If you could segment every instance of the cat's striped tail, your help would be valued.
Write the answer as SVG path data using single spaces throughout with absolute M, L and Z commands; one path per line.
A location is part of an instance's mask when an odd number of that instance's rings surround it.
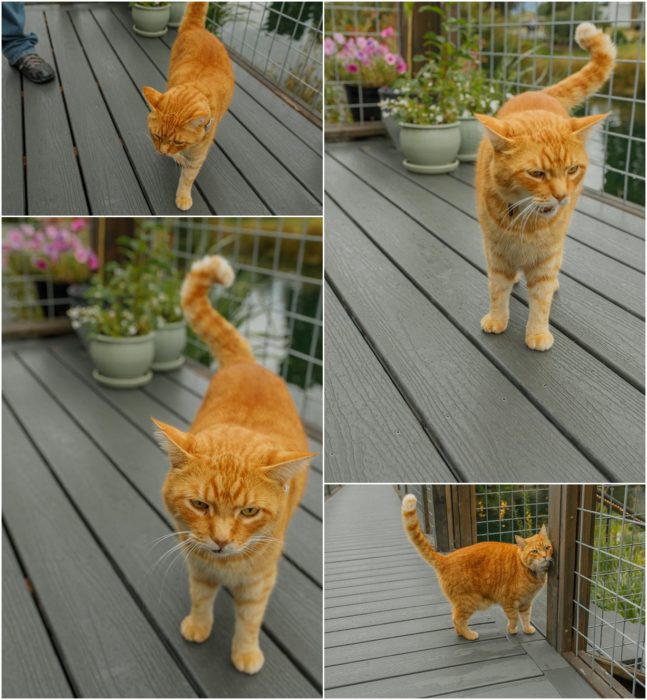
M 180 33 L 188 29 L 204 28 L 208 9 L 208 2 L 190 2 L 188 4 L 178 31 Z
M 413 494 L 407 494 L 402 501 L 402 516 L 405 533 L 410 541 L 424 559 L 433 566 L 437 565 L 443 556 L 435 551 L 425 536 L 420 526 L 417 514 L 417 499 Z
M 181 293 L 181 303 L 186 319 L 195 332 L 207 345 L 211 353 L 218 361 L 221 366 L 243 363 L 254 363 L 255 359 L 249 345 L 232 324 L 225 320 L 212 306 L 208 298 L 208 290 L 214 283 L 229 287 L 234 282 L 234 273 L 227 260 L 219 256 L 207 256 L 193 263 L 191 270 L 183 282 Z
M 543 91 L 559 100 L 566 109 L 570 109 L 582 103 L 586 98 L 599 90 L 609 78 L 615 65 L 616 49 L 609 36 L 597 28 L 589 22 L 578 25 L 574 36 L 579 46 L 590 53 L 590 61 L 579 71 Z

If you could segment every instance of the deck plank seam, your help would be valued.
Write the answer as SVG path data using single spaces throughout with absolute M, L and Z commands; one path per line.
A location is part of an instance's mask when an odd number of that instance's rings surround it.
M 36 452 L 70 505 L 107 561 L 143 616 L 190 685 L 199 697 L 208 697 L 206 692 L 192 674 L 174 648 L 171 642 L 157 622 L 142 599 L 129 581 L 125 573 L 114 558 L 109 550 L 73 498 L 59 477 L 56 471 L 42 451 L 25 424 L 17 414 L 8 400 L 3 396 L 3 401 L 22 430 L 27 440 Z M 34 376 L 29 367 L 27 367 L 20 357 L 16 356 L 23 366 Z M 42 387 L 51 395 L 47 388 Z M 140 496 L 139 490 L 135 489 Z
M 154 213 L 154 209 L 150 200 L 148 193 L 145 188 L 133 158 L 130 153 L 125 140 L 120 130 L 112 110 L 103 90 L 100 80 L 99 80 L 74 21 L 73 15 L 65 11 L 84 56 L 89 69 L 95 81 L 109 117 L 112 123 L 135 178 L 148 207 L 150 214 Z
M 506 367 L 499 359 L 484 346 L 465 328 L 413 278 L 385 251 L 357 221 L 336 202 L 335 203 L 343 213 L 349 218 L 376 247 L 405 277 L 465 338 L 478 351 L 534 406 L 559 433 L 595 467 L 606 480 L 616 482 L 617 478 L 613 473 L 612 468 L 608 467 L 595 455 L 569 430 L 558 421 L 552 414 Z
M 119 466 L 94 438 L 76 419 L 40 379 L 34 374 L 29 366 L 16 354 L 18 361 L 22 364 L 76 425 L 80 429 L 137 493 L 154 511 L 158 516 L 171 531 L 175 529 L 170 519 L 160 511 L 129 477 L 123 472 Z M 161 455 L 166 455 L 156 441 L 153 435 L 147 433 L 94 386 L 82 373 L 78 372 L 64 361 L 56 350 L 48 347 L 48 352 L 61 364 L 71 372 L 109 406 L 133 427 L 151 441 L 159 451 Z M 282 556 L 321 590 L 322 584 L 289 555 L 283 552 Z M 322 520 L 299 503 L 299 507 L 318 521 Z M 147 393 L 149 397 L 160 405 L 166 407 L 157 397 Z M 180 415 L 174 412 L 182 422 L 186 422 Z
M 28 183 L 27 170 L 28 166 L 27 157 L 27 143 L 25 115 L 26 109 L 24 87 L 24 76 L 20 72 L 20 91 L 21 113 L 21 126 L 22 148 L 22 165 L 23 193 L 23 210 L 26 215 L 29 211 L 28 194 Z
M 92 208 L 89 195 L 82 164 L 80 157 L 75 134 L 71 119 L 66 97 L 59 70 L 57 57 L 48 22 L 47 14 L 43 9 L 43 19 L 54 62 L 55 73 L 61 96 L 66 119 L 72 142 L 74 154 L 74 160 L 78 169 L 84 196 L 89 215 L 92 215 Z
M 353 313 L 352 308 L 328 273 L 324 271 L 324 277 L 342 307 L 346 312 L 350 320 L 357 329 L 373 354 L 382 367 L 392 383 L 394 388 L 402 397 L 422 429 L 457 482 L 466 482 L 466 476 L 458 466 L 454 465 L 445 448 L 442 441 L 433 428 L 428 423 L 416 401 L 404 387 L 397 373 L 377 347 L 374 341 L 357 316 Z
M 65 654 L 45 609 L 39 598 L 38 593 L 29 574 L 29 571 L 22 556 L 17 547 L 4 514 L 2 516 L 2 526 L 10 545 L 24 579 L 29 581 L 31 585 L 31 590 L 30 592 L 32 601 L 40 618 L 62 672 L 75 698 L 82 697 L 81 691 L 77 685 L 66 660 Z M 15 414 L 7 401 L 3 397 L 3 402 L 15 417 Z
M 606 367 L 616 374 L 638 391 L 645 394 L 645 385 L 632 377 L 623 369 L 610 360 L 601 355 L 595 348 L 573 333 L 560 323 L 551 319 L 551 325 Z M 485 269 L 477 264 L 459 250 L 445 241 L 394 201 L 369 183 L 362 179 L 342 162 L 332 156 L 339 165 L 343 167 L 364 184 L 371 189 L 436 239 L 439 243 L 447 248 L 487 278 L 487 273 Z M 640 320 L 644 320 L 615 302 L 571 277 L 576 284 L 580 284 L 602 298 L 606 299 L 615 306 L 621 308 Z M 327 192 L 327 196 L 339 207 L 342 212 L 362 230 L 362 228 L 350 214 Z M 528 302 L 513 289 L 511 296 L 528 309 Z
M 360 149 L 366 155 L 377 162 L 381 163 L 407 181 L 415 185 L 431 196 L 438 198 L 446 204 L 467 217 L 478 223 L 478 218 L 443 196 L 435 192 L 432 193 L 422 185 L 371 155 Z M 565 276 L 622 309 L 640 320 L 644 321 L 645 317 L 625 306 L 620 302 L 607 297 L 605 294 L 594 288 L 587 283 L 575 277 L 570 273 L 562 269 L 559 273 Z M 605 253 L 588 245 L 577 239 L 572 239 L 603 256 L 613 260 L 638 273 L 645 277 L 645 272 L 635 268 L 627 263 Z M 384 198 L 400 209 L 410 218 L 434 235 L 432 231 L 411 214 L 397 205 L 385 193 L 380 193 Z M 355 173 L 352 173 L 367 186 L 375 190 L 369 183 Z M 344 166 L 336 157 L 335 161 Z M 351 172 L 349 168 L 345 168 Z
M 245 182 L 256 195 L 272 215 L 276 215 L 275 211 L 250 181 L 245 174 L 236 164 L 232 158 L 218 141 L 213 141 L 211 149 L 215 145 L 219 152 L 223 154 Z M 146 50 L 134 39 L 135 44 L 166 82 L 167 76 L 156 63 Z M 212 214 L 218 215 L 197 181 L 193 184 L 200 192 Z M 142 100 L 146 103 L 137 86 L 127 67 L 122 62 L 122 65 L 127 73 L 133 84 L 137 89 Z M 112 13 L 124 28 L 130 31 L 114 8 L 110 8 Z M 109 40 L 95 16 L 91 13 L 95 21 L 108 41 Z M 288 172 L 293 179 L 297 180 L 288 169 Z M 275 154 L 271 154 L 274 159 L 277 160 Z M 247 130 L 244 124 L 243 127 Z

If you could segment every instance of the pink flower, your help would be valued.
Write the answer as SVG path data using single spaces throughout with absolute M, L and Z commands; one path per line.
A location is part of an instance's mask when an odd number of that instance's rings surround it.
M 59 236 L 59 232 L 57 227 L 52 225 L 47 225 L 44 230 L 46 235 L 50 240 L 54 240 L 58 238 Z
M 90 257 L 88 249 L 81 248 L 74 251 L 74 256 L 76 260 L 79 264 L 84 264 L 88 263 L 89 257 Z
M 380 32 L 380 36 L 384 38 L 388 38 L 394 35 L 394 31 L 393 27 L 387 27 Z
M 358 64 L 350 63 L 345 66 L 345 68 L 349 73 L 353 73 L 353 74 L 357 73 L 359 69 L 357 65 Z
M 397 60 L 395 55 L 394 54 L 389 52 L 384 55 L 385 62 L 389 65 L 395 65 Z
M 8 248 L 13 249 L 20 249 L 22 246 L 24 240 L 21 231 L 14 229 L 9 232 L 7 238 L 7 242 Z
M 345 43 L 346 39 L 344 35 L 338 32 L 333 34 L 333 38 L 338 44 L 342 45 Z
M 43 247 L 43 254 L 49 257 L 52 262 L 56 262 L 59 257 L 59 246 L 55 244 L 49 243 Z
M 330 56 L 334 54 L 337 50 L 337 46 L 335 42 L 331 38 L 327 37 L 324 41 L 324 52 L 326 56 Z
M 358 47 L 361 49 L 365 48 L 367 44 L 367 41 L 365 37 L 357 37 L 356 42 Z
M 31 236 L 33 235 L 35 230 L 33 226 L 29 224 L 22 224 L 20 227 L 21 231 L 27 236 Z
M 92 251 L 91 250 L 88 259 L 88 265 L 89 269 L 93 271 L 97 269 L 98 267 L 98 258 L 96 254 Z
M 407 72 L 407 64 L 401 59 L 396 65 L 396 70 L 398 74 L 402 74 Z
M 31 265 L 40 270 L 46 270 L 47 268 L 47 262 L 42 258 L 35 256 L 31 258 Z
M 86 228 L 86 223 L 85 219 L 81 218 L 77 218 L 72 221 L 70 225 L 70 229 L 74 232 L 78 232 Z

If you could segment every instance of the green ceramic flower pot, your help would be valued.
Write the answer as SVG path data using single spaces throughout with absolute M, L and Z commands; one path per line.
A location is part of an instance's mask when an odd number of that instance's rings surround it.
M 153 332 L 146 335 L 123 338 L 118 338 L 101 335 L 94 336 L 89 342 L 89 351 L 95 367 L 93 375 L 98 382 L 114 388 L 134 388 L 146 384 L 152 377 L 151 366 L 154 356 L 155 349 Z
M 458 153 L 458 159 L 462 162 L 473 162 L 477 159 L 477 154 L 480 143 L 485 132 L 481 123 L 473 116 L 459 118 L 461 141 L 460 149 Z
M 157 7 L 150 7 L 134 3 L 131 9 L 133 24 L 133 31 L 138 34 L 145 37 L 159 37 L 166 34 L 171 10 L 170 3 Z
M 423 174 L 436 174 L 449 172 L 456 169 L 459 164 L 457 157 L 460 146 L 460 126 L 457 122 L 452 124 L 428 125 L 416 125 L 404 123 L 400 123 L 400 148 L 405 158 L 403 165 L 412 172 Z
M 187 2 L 171 2 L 170 13 L 170 17 L 167 26 L 174 28 L 179 27 L 183 17 Z
M 187 333 L 185 320 L 172 323 L 168 323 L 154 332 L 154 341 L 155 351 L 152 369 L 160 372 L 173 370 L 181 366 L 185 359 L 183 354 L 186 343 Z

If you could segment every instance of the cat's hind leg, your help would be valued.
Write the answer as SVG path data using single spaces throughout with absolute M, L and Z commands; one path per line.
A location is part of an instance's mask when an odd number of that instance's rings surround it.
M 475 611 L 475 607 L 472 606 L 465 603 L 454 603 L 452 607 L 452 620 L 457 634 L 471 641 L 478 639 L 479 633 L 469 628 L 468 623 L 469 619 Z
M 264 664 L 264 656 L 259 645 L 259 635 L 267 604 L 276 579 L 276 570 L 275 570 L 231 589 L 235 606 L 235 630 L 231 652 L 231 660 L 237 670 L 250 674 L 258 673 Z
M 490 306 L 489 311 L 481 320 L 481 327 L 484 332 L 496 334 L 502 333 L 507 329 L 509 318 L 509 301 L 512 288 L 519 280 L 519 273 L 500 257 L 492 255 L 488 263 L 488 281 Z
M 527 634 L 532 634 L 536 632 L 536 628 L 531 624 L 531 613 L 532 609 L 531 605 L 524 607 L 520 607 L 519 614 L 521 619 L 523 632 Z
M 186 640 L 199 643 L 204 642 L 210 635 L 213 624 L 213 607 L 215 598 L 220 587 L 217 583 L 210 582 L 190 576 L 189 582 L 191 602 L 191 613 L 181 622 L 181 634 Z

